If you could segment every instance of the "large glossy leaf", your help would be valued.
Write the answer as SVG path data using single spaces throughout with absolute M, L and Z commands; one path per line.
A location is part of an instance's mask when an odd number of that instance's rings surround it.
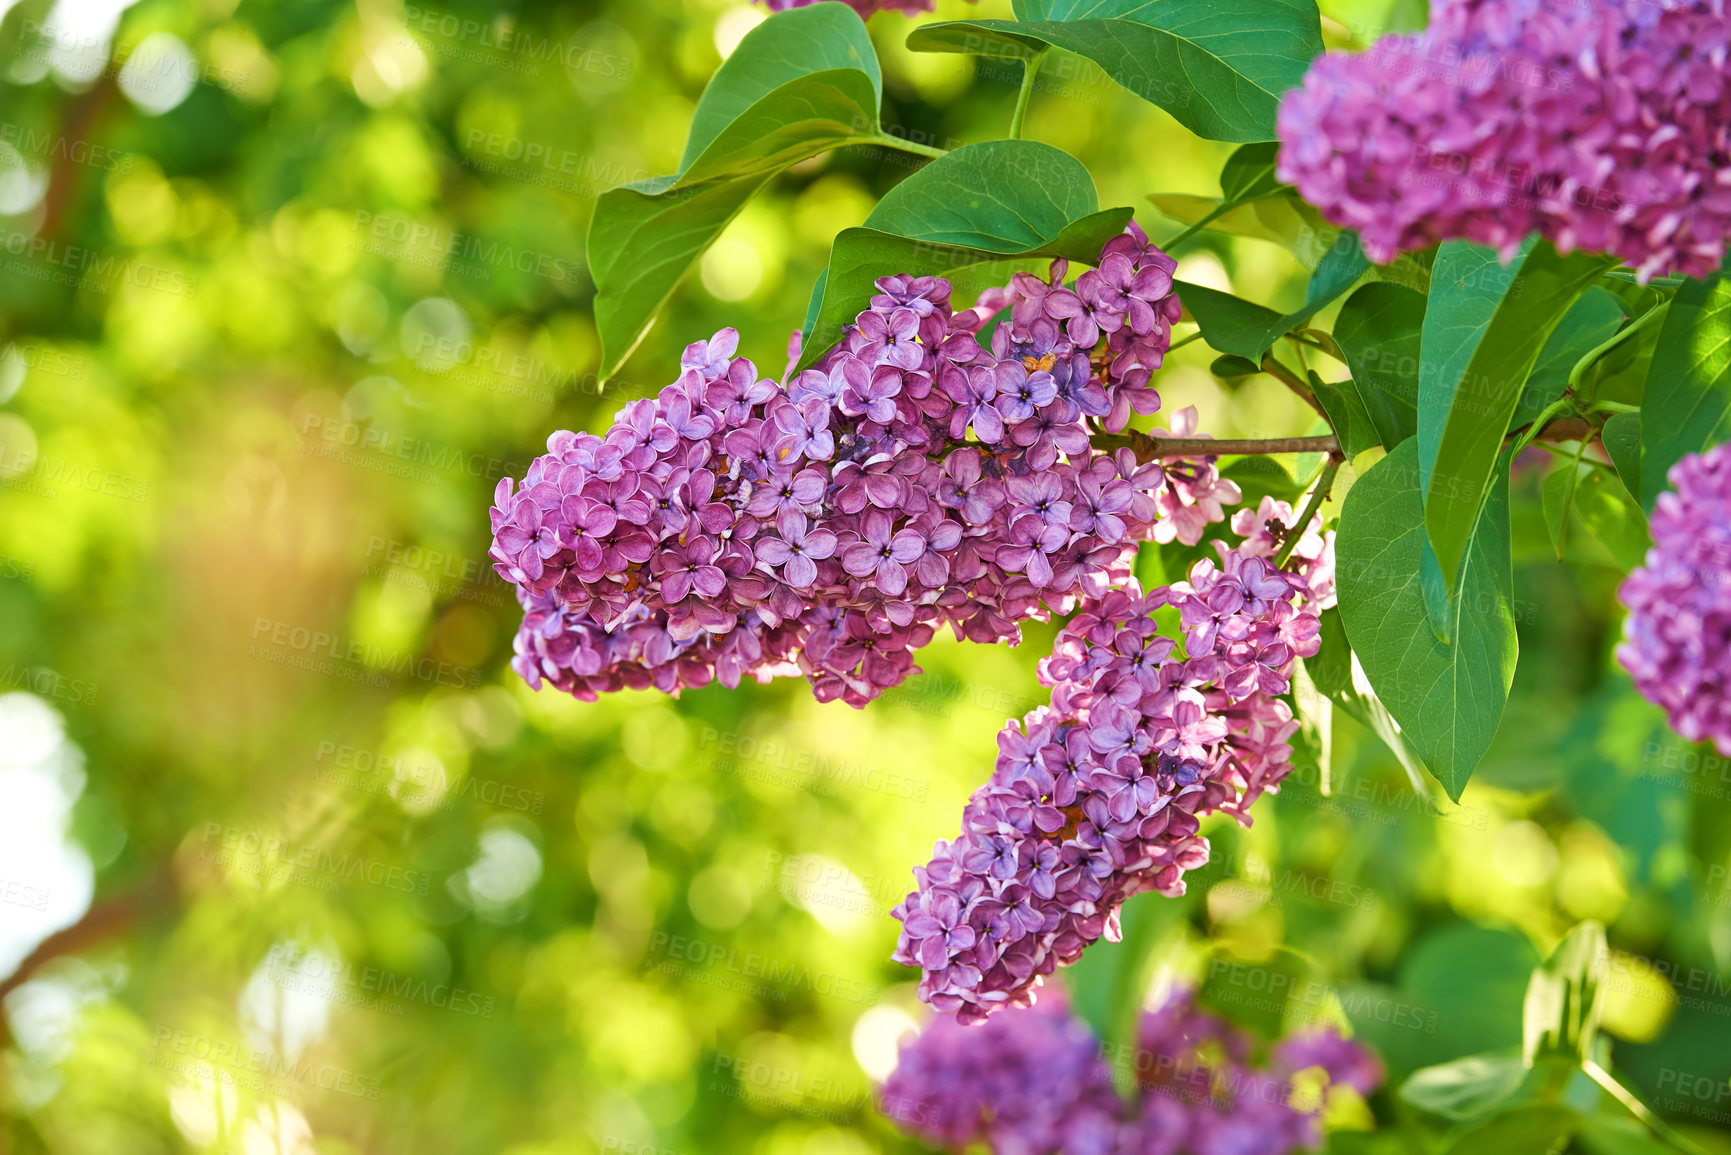
M 1640 493 L 1643 506 L 1650 513 L 1667 484 L 1667 473 L 1679 459 L 1731 438 L 1731 276 L 1721 272 L 1703 281 L 1689 280 L 1679 290 L 1668 308 L 1648 374 L 1643 404 Z
M 1417 432 L 1417 402 L 1422 326 L 1426 308 L 1424 295 L 1397 285 L 1380 283 L 1364 285 L 1345 300 L 1333 325 L 1333 336 L 1342 349 L 1352 373 L 1352 383 L 1384 446 L 1391 449 Z
M 1093 180 L 1081 162 L 1056 148 L 1033 141 L 1003 140 L 963 146 L 932 162 L 887 193 L 861 227 L 843 230 L 834 243 L 829 266 L 813 297 L 799 367 L 809 366 L 838 340 L 841 332 L 868 304 L 878 277 L 900 273 L 943 275 L 952 278 L 969 267 L 1011 259 L 1064 257 L 1093 264 L 1105 243 L 1123 230 L 1132 213 L 1128 208 L 1099 212 Z
M 607 191 L 598 199 L 588 236 L 588 259 L 596 285 L 595 317 L 602 345 L 601 377 L 610 377 L 638 343 L 678 283 L 741 208 L 773 176 L 790 165 L 835 147 L 877 137 L 882 80 L 869 38 L 859 16 L 844 4 L 825 2 L 776 14 L 749 32 L 711 80 L 699 102 L 678 172 Z
M 1562 397 L 1570 374 L 1579 360 L 1617 332 L 1625 317 L 1620 303 L 1614 295 L 1599 286 L 1587 290 L 1562 318 L 1541 350 L 1518 402 L 1510 425 L 1518 427 L 1529 423 L 1547 406 Z
M 770 177 L 762 176 L 710 182 L 668 192 L 654 183 L 613 189 L 598 199 L 590 227 L 589 260 L 598 289 L 594 304 L 595 322 L 603 340 L 602 378 L 610 377 L 640 341 L 651 321 L 690 266 Z
M 1320 17 L 1314 0 L 1236 0 L 1230 5 L 1211 0 L 1083 0 L 1027 0 L 1016 4 L 1017 21 L 981 20 L 924 25 L 908 37 L 909 48 L 1025 58 L 1047 45 L 1090 58 L 1120 85 L 1163 108 L 1188 129 L 1209 139 L 1246 142 L 1273 140 L 1279 96 L 1299 82 L 1312 59 L 1322 52 Z
M 1341 612 L 1349 640 L 1373 688 L 1424 762 L 1456 802 L 1497 730 L 1515 667 L 1517 647 L 1513 617 L 1506 474 L 1493 486 L 1468 543 L 1456 613 L 1446 640 L 1433 632 L 1420 582 L 1425 536 L 1417 438 L 1402 443 L 1355 483 L 1344 502 L 1337 545 L 1337 581 Z
M 1599 274 L 1612 265 L 1609 258 L 1578 252 L 1563 257 L 1547 242 L 1530 243 L 1509 267 L 1502 266 L 1493 250 L 1461 242 L 1446 242 L 1438 253 L 1422 335 L 1417 438 L 1424 497 L 1424 525 L 1450 599 L 1462 591 L 1462 569 L 1512 416 L 1537 357 L 1561 318 Z M 1446 632 L 1451 612 L 1439 624 Z
M 1223 292 L 1193 284 L 1179 283 L 1179 297 L 1202 330 L 1205 341 L 1216 350 L 1258 362 L 1282 335 L 1306 323 L 1320 310 L 1351 287 L 1369 267 L 1355 233 L 1346 233 L 1322 258 L 1309 281 L 1305 304 L 1292 313 L 1283 314 Z

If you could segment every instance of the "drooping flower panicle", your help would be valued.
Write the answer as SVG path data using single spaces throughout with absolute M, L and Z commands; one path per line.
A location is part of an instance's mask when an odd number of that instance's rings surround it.
M 1731 444 L 1721 444 L 1701 454 L 1683 457 L 1669 472 L 1670 489 L 1658 497 L 1650 524 L 1653 542 L 1643 566 L 1634 570 L 1620 586 L 1619 597 L 1628 610 L 1617 658 L 1630 673 L 1639 692 L 1665 709 L 1672 726 L 1689 741 L 1712 741 L 1720 753 L 1731 757 Z
M 880 1090 L 880 1107 L 886 1115 L 941 1149 L 959 1152 L 981 1142 L 1000 1155 L 1060 1152 L 1069 1155 L 1285 1155 L 1321 1142 L 1320 1108 L 1341 1087 L 1366 1096 L 1382 1084 L 1384 1068 L 1373 1052 L 1327 1028 L 1290 1035 L 1274 1046 L 1264 1067 L 1251 1063 L 1251 1038 L 1197 1005 L 1190 991 L 1181 991 L 1139 1020 L 1135 1049 L 1119 1064 L 1135 1082 L 1128 1102 L 1115 1092 L 1112 1070 L 1097 1039 L 1071 1012 L 1057 989 L 1035 1006 L 1013 1009 L 971 1027 L 940 1016 L 902 1047 L 899 1064 Z M 1299 1072 L 1311 1072 L 1307 1086 L 1323 1093 L 1303 1094 L 1295 1084 Z
M 503 479 L 492 512 L 494 568 L 515 586 L 525 614 L 512 666 L 534 686 L 546 681 L 585 700 L 619 688 L 680 688 L 803 673 L 820 699 L 862 704 L 918 671 L 912 656 L 945 624 L 969 641 L 1017 641 L 1021 620 L 1062 611 L 1124 579 L 1139 539 L 1194 540 L 1238 493 L 1206 457 L 1165 468 L 1092 448 L 1091 432 L 1123 430 L 1133 413 L 1151 414 L 1160 402 L 1148 381 L 1163 359 L 1180 306 L 1173 290 L 1174 263 L 1133 227 L 1106 245 L 1098 266 L 1065 285 L 1066 262 L 1054 262 L 1048 279 L 1022 274 L 958 314 L 943 279 L 890 276 L 835 349 L 782 386 L 734 355 L 738 336 L 730 329 L 685 350 L 680 377 L 657 396 L 627 403 L 606 435 L 556 432 L 519 487 Z M 1008 308 L 986 346 L 978 337 L 987 320 Z
M 931 862 L 914 870 L 919 887 L 891 912 L 903 925 L 894 958 L 922 970 L 920 998 L 967 1023 L 1033 999 L 1044 978 L 1101 938 L 1118 938 L 1118 911 L 1125 899 L 1145 890 L 1182 894 L 1184 873 L 1206 862 L 1209 845 L 1199 833 L 1199 817 L 1221 811 L 1248 823 L 1247 809 L 1262 792 L 1275 789 L 1291 767 L 1288 740 L 1299 726 L 1285 700 L 1294 663 L 1319 648 L 1320 624 L 1314 610 L 1332 597 L 1332 549 L 1313 525 L 1297 545 L 1295 573 L 1273 567 L 1274 540 L 1264 530 L 1233 551 L 1217 541 L 1221 562 L 1198 561 L 1187 581 L 1143 595 L 1133 581 L 1082 604 L 1040 666 L 1041 681 L 1052 688 L 1051 702 L 1002 730 L 995 770 L 965 805 L 958 838 L 937 843 Z M 1175 609 L 1180 637 L 1162 636 L 1154 614 Z
M 1580 249 L 1614 254 L 1647 276 L 1671 271 L 1701 276 L 1717 269 L 1731 225 L 1731 15 L 1720 0 L 1450 0 L 1435 5 L 1426 32 L 1384 37 L 1364 54 L 1322 56 L 1280 106 L 1278 174 L 1339 226 L 1358 230 L 1367 255 L 1380 262 L 1443 239 L 1461 238 L 1511 253 L 1535 230 L 1565 251 Z

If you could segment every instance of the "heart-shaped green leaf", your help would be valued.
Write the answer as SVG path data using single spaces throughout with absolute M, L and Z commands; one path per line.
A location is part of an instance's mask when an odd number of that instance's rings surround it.
M 1180 284 L 1180 298 L 1201 329 L 1205 340 L 1218 351 L 1258 362 L 1282 335 L 1306 323 L 1325 306 L 1352 286 L 1369 268 L 1355 233 L 1347 232 L 1323 256 L 1309 282 L 1305 305 L 1290 314 L 1283 314 L 1217 290 L 1190 284 Z
M 1538 355 L 1562 317 L 1598 275 L 1613 265 L 1611 259 L 1580 251 L 1562 257 L 1549 242 L 1529 243 L 1511 265 L 1503 267 L 1492 249 L 1451 240 L 1441 247 L 1433 273 L 1421 344 L 1417 440 L 1424 497 L 1424 523 L 1449 599 L 1460 596 L 1464 558 L 1479 525 L 1479 513 L 1493 484 L 1504 437 Z
M 767 181 L 790 165 L 836 147 L 877 137 L 882 80 L 870 40 L 860 17 L 844 3 L 825 2 L 777 13 L 749 32 L 711 80 L 699 102 L 678 173 L 609 190 L 598 199 L 588 236 L 588 258 L 597 291 L 593 310 L 602 345 L 601 378 L 610 377 L 638 343 L 683 276 L 746 203 Z
M 1703 281 L 1690 279 L 1681 287 L 1669 305 L 1648 375 L 1643 401 L 1641 468 L 1639 490 L 1643 505 L 1650 514 L 1660 494 L 1667 488 L 1669 468 L 1685 455 L 1698 452 L 1731 438 L 1731 277 L 1722 271 Z
M 797 369 L 808 367 L 833 346 L 846 326 L 868 305 L 878 278 L 899 273 L 945 276 L 953 281 L 972 268 L 989 267 L 1001 275 L 1001 262 L 1060 257 L 1094 263 L 1106 242 L 1122 231 L 1132 215 L 1128 207 L 1100 212 L 1092 179 L 1080 162 L 1057 148 L 1031 141 L 1003 140 L 963 146 L 932 162 L 887 193 L 861 227 L 843 230 L 834 242 L 828 267 L 814 290 Z
M 1373 688 L 1426 765 L 1456 802 L 1494 736 L 1505 705 L 1516 662 L 1517 646 L 1513 613 L 1506 469 L 1492 486 L 1468 542 L 1456 611 L 1445 639 L 1433 632 L 1422 587 L 1421 566 L 1425 537 L 1417 438 L 1402 443 L 1357 480 L 1344 501 L 1337 543 L 1337 581 L 1341 614 L 1352 646 Z
M 1230 5 L 1211 0 L 1081 0 L 1032 0 L 1015 4 L 1018 19 L 966 21 L 922 26 L 909 36 L 908 47 L 923 51 L 947 51 L 1026 59 L 1045 46 L 1055 46 L 1093 60 L 1121 86 L 1164 109 L 1191 131 L 1209 139 L 1246 142 L 1272 141 L 1280 95 L 1300 81 L 1311 60 L 1322 52 L 1320 17 L 1314 0 L 1236 0 Z
M 1391 449 L 1416 433 L 1419 366 L 1425 299 L 1422 294 L 1398 285 L 1375 283 L 1359 288 L 1343 304 L 1332 328 L 1352 373 L 1352 383 L 1384 446 Z

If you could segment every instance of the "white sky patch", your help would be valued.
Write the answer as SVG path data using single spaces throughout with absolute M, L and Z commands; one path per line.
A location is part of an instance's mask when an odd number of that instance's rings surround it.
M 495 824 L 481 831 L 479 857 L 464 873 L 451 878 L 451 890 L 460 898 L 467 900 L 481 916 L 497 921 L 508 920 L 514 913 L 511 908 L 538 882 L 542 872 L 542 860 L 538 849 L 529 838 L 509 825 Z
M 88 854 L 69 837 L 72 809 L 85 787 L 82 752 L 67 740 L 60 714 L 35 694 L 19 692 L 0 696 L 0 797 L 6 800 L 0 808 L 0 975 L 9 975 L 32 950 L 51 934 L 72 925 L 88 910 L 94 893 L 94 869 Z
M 74 88 L 86 87 L 100 76 L 110 57 L 114 34 L 122 14 L 134 0 L 57 0 L 38 33 L 44 39 L 48 65 L 62 85 Z
M 239 998 L 240 1019 L 250 1044 L 257 1050 L 274 1053 L 294 1064 L 308 1046 L 320 1038 L 329 1030 L 332 1002 L 324 993 L 332 975 L 339 971 L 340 955 L 332 944 L 305 950 L 298 943 L 277 942 L 253 972 Z

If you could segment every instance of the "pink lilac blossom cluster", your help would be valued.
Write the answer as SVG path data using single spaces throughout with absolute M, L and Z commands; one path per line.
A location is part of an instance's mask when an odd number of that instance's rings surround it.
M 1144 465 L 1129 449 L 1098 453 L 1089 439 L 1159 407 L 1149 379 L 1162 360 L 1181 307 L 1173 291 L 1174 262 L 1134 227 L 1105 246 L 1098 266 L 1065 285 L 1066 261 L 1053 262 L 1047 279 L 1021 273 L 969 310 L 953 311 L 948 281 L 892 276 L 819 364 L 778 385 L 734 353 L 738 336 L 731 329 L 686 348 L 679 378 L 656 397 L 627 403 L 605 436 L 558 431 L 518 488 L 506 477 L 496 490 L 490 556 L 526 610 L 512 666 L 534 687 L 544 681 L 584 699 L 621 688 L 681 688 L 803 673 L 819 698 L 861 705 L 917 671 L 912 656 L 945 624 L 968 641 L 1015 643 L 1021 620 L 1063 612 L 1125 577 L 1139 539 L 1194 541 L 1240 494 L 1208 458 Z M 981 327 L 1007 309 L 984 345 Z
M 1701 277 L 1717 269 L 1731 225 L 1731 16 L 1721 0 L 1452 0 L 1435 5 L 1426 32 L 1385 37 L 1362 55 L 1324 55 L 1281 104 L 1278 177 L 1293 184 L 1335 224 L 1359 231 L 1366 253 L 1379 262 L 1443 239 L 1462 238 L 1511 253 L 1535 230 L 1565 252 L 1576 249 L 1615 254 L 1646 277 L 1671 270 Z
M 1321 1139 L 1320 1110 L 1328 1094 L 1345 1087 L 1367 1096 L 1384 1081 L 1383 1067 L 1372 1051 L 1327 1029 L 1291 1035 L 1274 1045 L 1265 1068 L 1252 1064 L 1252 1039 L 1196 1005 L 1190 992 L 1181 991 L 1139 1021 L 1136 1047 L 1125 1063 L 1136 1082 L 1129 1102 L 1117 1094 L 1100 1044 L 1055 991 L 1033 1007 L 1017 1008 L 972 1027 L 941 1017 L 903 1046 L 897 1067 L 879 1091 L 884 1113 L 941 1149 L 961 1152 L 980 1142 L 1001 1155 L 1278 1155 L 1315 1146 Z M 1303 1070 L 1321 1093 L 1309 1098 L 1296 1092 L 1294 1076 Z
M 1670 469 L 1670 489 L 1659 496 L 1650 523 L 1653 542 L 1643 566 L 1633 571 L 1619 588 L 1620 599 L 1627 608 L 1623 641 L 1615 653 L 1642 694 L 1666 710 L 1672 726 L 1689 741 L 1712 741 L 1720 753 L 1731 757 L 1731 444 L 1724 444 L 1697 455 L 1686 456 Z
M 1286 505 L 1266 500 L 1256 513 L 1243 509 L 1234 524 L 1251 535 L 1235 550 L 1215 541 L 1221 561 L 1198 560 L 1187 580 L 1143 595 L 1133 580 L 1085 603 L 1059 634 L 1039 672 L 1052 700 L 1001 730 L 995 770 L 964 806 L 959 837 L 937 843 L 930 863 L 914 870 L 918 888 L 891 912 L 903 923 L 894 959 L 922 969 L 919 996 L 966 1023 L 1033 1000 L 1044 978 L 1101 938 L 1118 939 L 1121 903 L 1143 890 L 1182 895 L 1184 873 L 1206 862 L 1210 847 L 1199 831 L 1199 817 L 1221 811 L 1249 824 L 1248 807 L 1265 791 L 1275 790 L 1290 768 L 1289 739 L 1299 726 L 1286 700 L 1294 663 L 1320 648 L 1317 609 L 1333 602 L 1333 550 L 1315 518 L 1293 550 L 1293 570 L 1276 569 L 1271 559 L 1293 518 Z M 1160 632 L 1156 612 L 1176 617 L 1183 648 Z

